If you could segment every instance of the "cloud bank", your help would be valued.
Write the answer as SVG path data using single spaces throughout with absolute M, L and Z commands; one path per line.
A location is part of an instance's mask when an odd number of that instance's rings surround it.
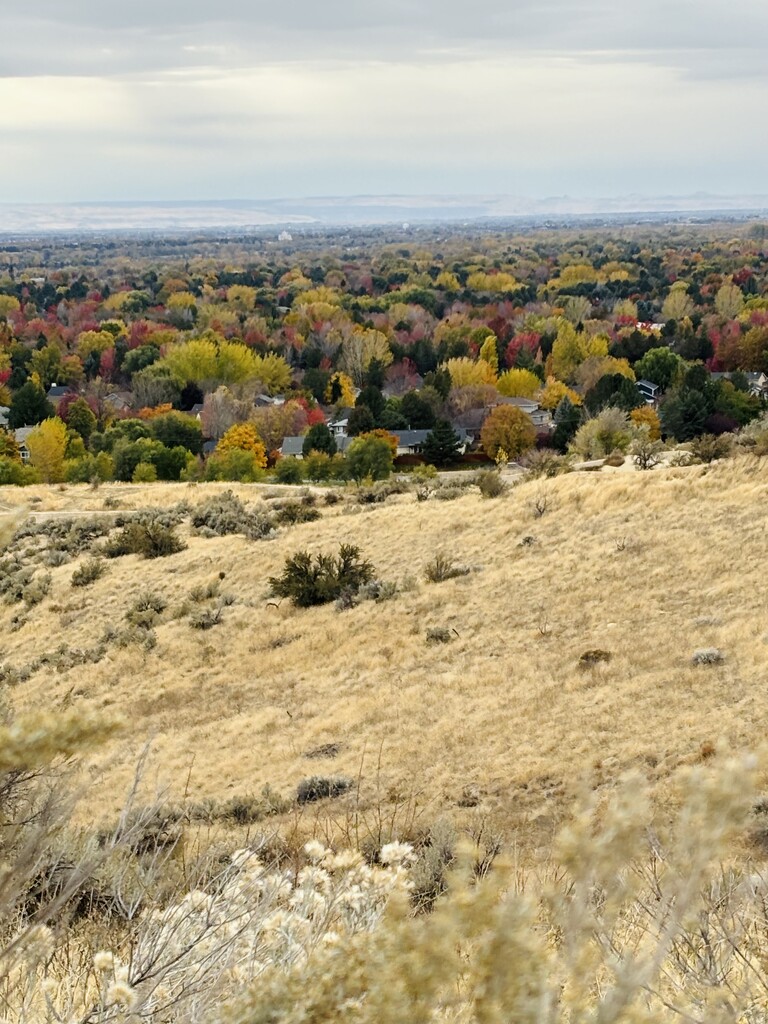
M 292 5 L 231 0 L 224 11 L 200 0 L 139 0 L 114 6 L 91 0 L 41 0 L 0 13 L 0 33 L 5 42 L 0 60 L 0 199 L 17 202 L 419 192 L 610 195 L 631 192 L 764 192 L 768 137 L 759 127 L 768 93 L 768 3 L 744 0 L 735 14 L 720 0 L 637 0 L 630 5 L 612 0 L 488 0 L 482 5 L 394 0 L 386 4 L 296 0 Z

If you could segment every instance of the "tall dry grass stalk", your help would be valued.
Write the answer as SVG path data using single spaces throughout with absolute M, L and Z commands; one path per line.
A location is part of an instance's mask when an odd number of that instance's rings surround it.
M 605 806 L 587 793 L 557 840 L 551 859 L 534 872 L 501 860 L 479 881 L 471 870 L 474 850 L 462 850 L 445 895 L 430 914 L 413 914 L 410 904 L 412 848 L 397 841 L 383 846 L 373 867 L 354 851 L 334 851 L 315 841 L 308 843 L 299 870 L 279 870 L 263 864 L 257 849 L 241 849 L 217 867 L 173 874 L 177 860 L 132 855 L 147 892 L 165 877 L 165 896 L 124 903 L 122 916 L 103 913 L 45 923 L 26 911 L 3 923 L 1 991 L 2 1020 L 14 1024 L 129 1021 L 250 1024 L 348 1021 L 357 1024 L 507 1024 L 511 1021 L 533 1024 L 640 1024 L 678 1021 L 725 1024 L 763 1021 L 768 1000 L 768 877 L 725 861 L 733 833 L 743 829 L 754 795 L 755 764 L 735 759 L 690 770 L 674 827 L 663 835 L 656 830 L 648 786 L 638 776 L 626 778 Z M 112 888 L 128 891 L 128 842 L 113 863 Z

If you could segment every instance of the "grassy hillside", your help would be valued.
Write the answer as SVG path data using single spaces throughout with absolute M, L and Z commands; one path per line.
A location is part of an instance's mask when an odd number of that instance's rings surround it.
M 143 786 L 180 802 L 258 794 L 265 784 L 288 799 L 307 775 L 345 775 L 360 783 L 350 794 L 305 814 L 301 829 L 316 828 L 317 815 L 341 832 L 370 827 L 385 811 L 396 832 L 449 815 L 463 823 L 480 821 L 532 848 L 546 845 L 581 782 L 608 789 L 627 769 L 640 769 L 663 797 L 673 799 L 678 771 L 723 744 L 736 747 L 760 745 L 768 725 L 765 684 L 768 661 L 765 500 L 768 493 L 768 462 L 742 461 L 633 474 L 580 473 L 517 485 L 500 499 L 485 500 L 473 489 L 458 500 L 417 502 L 412 494 L 395 496 L 382 505 L 318 504 L 322 519 L 282 529 L 271 540 L 194 536 L 182 525 L 188 550 L 149 562 L 132 555 L 106 561 L 107 573 L 88 587 L 72 588 L 72 572 L 86 557 L 52 568 L 49 594 L 36 606 L 0 605 L 1 662 L 22 673 L 8 697 L 15 707 L 86 705 L 124 716 L 125 728 L 93 770 L 89 809 L 107 816 L 121 806 L 143 746 L 152 740 Z M 342 542 L 354 543 L 375 565 L 379 577 L 402 587 L 396 597 L 338 612 L 333 605 L 305 610 L 269 603 L 268 580 L 296 550 L 335 551 Z M 219 485 L 106 486 L 96 491 L 77 487 L 0 491 L 0 504 L 8 508 L 40 498 L 31 508 L 67 511 L 104 508 L 118 499 L 124 508 L 202 501 Z M 154 646 L 111 639 L 100 661 L 70 666 L 72 649 L 89 650 L 110 631 L 127 630 L 126 615 L 142 592 L 163 597 Z M 422 570 L 439 552 L 472 571 L 441 583 L 426 583 Z M 207 630 L 194 629 L 190 620 L 200 609 L 221 607 L 221 622 Z M 692 652 L 710 646 L 723 650 L 721 665 L 694 666 Z M 256 506 L 270 504 L 262 488 L 233 487 Z M 35 669 L 34 660 L 65 645 L 71 656 Z M 451 632 L 449 643 L 427 644 L 426 631 L 440 626 Z M 611 659 L 583 667 L 580 656 L 597 648 Z M 189 594 L 210 584 L 220 591 L 212 598 Z M 335 756 L 306 756 L 332 743 Z

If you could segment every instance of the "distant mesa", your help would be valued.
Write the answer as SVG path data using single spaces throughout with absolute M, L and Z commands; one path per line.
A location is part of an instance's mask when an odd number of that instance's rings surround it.
M 451 222 L 462 223 L 485 220 L 528 219 L 637 216 L 644 217 L 713 215 L 768 216 L 768 195 L 743 195 L 723 196 L 699 193 L 686 196 L 629 196 L 600 198 L 558 196 L 536 199 L 506 195 L 363 195 L 344 197 L 314 197 L 261 200 L 84 202 L 64 204 L 10 203 L 0 204 L 0 233 L 8 235 L 54 233 L 125 232 L 135 233 L 230 229 L 237 230 L 279 229 L 278 242 L 292 241 L 291 230 L 303 226 L 354 226 L 395 225 L 407 231 L 419 223 Z

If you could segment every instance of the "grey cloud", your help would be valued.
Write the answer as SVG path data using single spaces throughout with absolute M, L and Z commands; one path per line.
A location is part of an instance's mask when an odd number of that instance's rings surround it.
M 488 0 L 475 6 L 463 0 L 392 0 L 388 3 L 364 3 L 359 0 L 298 0 L 286 5 L 264 0 L 230 0 L 222 12 L 206 0 L 134 0 L 130 3 L 104 4 L 103 0 L 37 0 L 26 12 L 20 6 L 0 16 L 0 35 L 14 43 L 0 55 L 0 75 L 80 74 L 89 75 L 148 73 L 206 65 L 224 68 L 297 60 L 435 60 L 458 54 L 510 56 L 543 51 L 590 59 L 612 55 L 674 65 L 693 74 L 730 76 L 747 68 L 758 74 L 768 66 L 768 7 L 764 0 L 742 0 L 735 18 L 721 0 L 635 0 L 630 4 L 609 0 Z

